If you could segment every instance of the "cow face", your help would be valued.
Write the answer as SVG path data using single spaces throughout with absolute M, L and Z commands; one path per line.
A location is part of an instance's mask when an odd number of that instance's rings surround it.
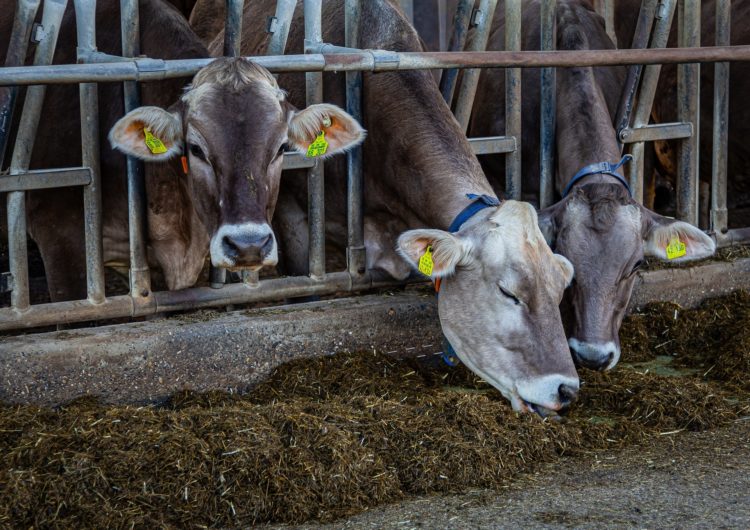
M 536 213 L 529 204 L 508 200 L 498 208 L 485 210 L 476 215 L 458 232 L 453 234 L 439 230 L 411 230 L 399 236 L 398 251 L 415 266 L 430 246 L 434 264 L 431 278 L 442 278 L 438 301 L 442 329 L 461 361 L 495 387 L 520 411 L 534 411 L 544 415 L 567 408 L 577 395 L 579 380 L 568 349 L 558 307 L 566 287 L 573 277 L 573 269 L 569 261 L 551 251 L 538 227 Z
M 256 270 L 277 264 L 277 245 L 270 223 L 276 203 L 284 151 L 293 149 L 307 154 L 311 143 L 321 144 L 320 134 L 327 145 L 325 152 L 317 156 L 326 157 L 342 152 L 364 140 L 364 131 L 352 117 L 336 106 L 325 104 L 313 105 L 300 111 L 289 104 L 273 76 L 263 68 L 243 59 L 218 59 L 199 71 L 181 100 L 168 110 L 155 107 L 142 107 L 134 110 L 118 121 L 109 133 L 112 147 L 147 162 L 162 162 L 182 156 L 182 164 L 174 163 L 177 170 L 185 172 L 186 185 L 194 207 L 210 237 L 210 254 L 213 265 L 224 268 Z
M 615 183 L 592 183 L 577 188 L 563 200 L 540 213 L 540 225 L 549 243 L 555 250 L 569 259 L 575 268 L 576 278 L 569 291 L 573 319 L 569 344 L 574 359 L 579 365 L 598 370 L 608 370 L 615 366 L 620 356 L 619 329 L 630 299 L 636 272 L 646 256 L 678 262 L 703 258 L 715 253 L 715 245 L 712 239 L 690 224 L 661 216 L 643 207 L 631 199 L 624 187 Z M 667 256 L 667 247 L 675 240 L 677 244 Z M 679 244 L 684 244 L 684 253 L 680 249 Z

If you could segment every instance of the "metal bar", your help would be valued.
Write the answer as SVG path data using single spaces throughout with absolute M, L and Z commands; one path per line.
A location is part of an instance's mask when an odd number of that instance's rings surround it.
M 366 251 L 364 237 L 363 173 L 363 154 L 361 145 L 347 152 L 347 267 L 350 275 L 363 275 L 366 271 Z M 346 111 L 359 122 L 363 122 L 362 101 L 362 72 L 346 72 Z M 362 8 L 360 0 L 345 0 L 345 47 L 357 47 L 359 42 Z
M 629 50 L 524 51 L 516 52 L 495 51 L 485 52 L 412 52 L 400 53 L 377 50 L 366 50 L 348 53 L 270 56 L 248 56 L 247 58 L 275 73 L 292 72 L 400 71 L 457 68 L 509 68 L 576 67 L 645 64 L 664 64 L 750 61 L 750 45 L 739 46 Z M 62 84 L 89 82 L 155 81 L 193 75 L 214 59 L 198 59 L 164 60 L 144 58 L 111 63 L 15 67 L 0 68 L 0 86 L 15 85 Z
M 150 275 L 146 250 L 147 218 L 147 205 L 144 164 L 133 157 L 127 156 L 126 161 L 127 167 L 128 201 L 129 257 L 129 280 L 131 297 L 139 298 L 148 296 L 151 290 Z M 140 55 L 139 39 L 140 31 L 140 20 L 137 0 L 120 0 L 121 12 L 121 32 L 122 52 L 124 57 L 136 57 Z M 140 106 L 140 91 L 136 82 L 125 82 L 123 86 L 125 113 L 129 112 Z
M 224 41 L 223 54 L 228 57 L 236 57 L 240 55 L 241 44 L 242 24 L 244 0 L 226 0 L 226 11 Z
M 522 118 L 521 113 L 522 109 L 521 92 L 522 85 L 521 72 L 520 68 L 508 68 L 505 72 L 505 104 L 506 136 L 516 138 L 517 149 L 506 157 L 505 165 L 506 169 L 506 183 L 505 192 L 507 196 L 520 201 L 522 184 L 521 163 L 521 136 Z M 505 0 L 505 45 L 506 51 L 517 51 L 521 49 L 522 0 Z
M 129 295 L 110 297 L 100 304 L 93 304 L 87 300 L 33 305 L 23 314 L 10 308 L 0 308 L 0 331 L 22 328 L 28 328 L 98 319 L 143 316 L 172 311 L 278 300 L 306 296 L 333 294 L 337 292 L 351 292 L 399 285 L 415 282 L 424 282 L 424 278 L 415 276 L 406 281 L 396 281 L 384 275 L 368 270 L 364 275 L 352 278 L 347 271 L 330 273 L 322 280 L 301 276 L 268 279 L 255 285 L 251 282 L 230 284 L 219 290 L 204 287 L 172 291 L 155 292 L 143 305 L 137 305 Z
M 620 131 L 629 127 L 634 103 L 643 68 L 643 65 L 632 65 L 628 70 L 628 74 L 625 85 L 622 92 L 615 120 L 615 130 Z M 641 6 L 638 19 L 631 46 L 631 49 L 643 49 L 647 47 L 652 30 L 656 13 L 657 0 L 643 0 Z
M 26 200 L 25 192 L 12 192 L 7 195 L 8 238 L 9 262 L 14 287 L 11 296 L 11 304 L 14 310 L 23 311 L 29 309 L 29 288 L 27 247 Z M 46 91 L 46 86 L 33 86 L 28 89 L 25 100 L 10 167 L 10 174 L 15 175 L 26 171 L 29 166 Z M 45 0 L 42 22 L 43 29 L 41 34 L 42 38 L 37 47 L 33 63 L 39 65 L 52 63 L 61 22 L 68 0 Z
M 636 107 L 632 119 L 632 128 L 640 128 L 648 124 L 657 88 L 661 66 L 656 64 L 646 66 L 642 73 L 642 79 Z M 676 9 L 677 0 L 662 0 L 657 7 L 658 11 L 654 16 L 655 20 L 650 45 L 651 49 L 641 50 L 644 52 L 665 50 Z M 643 203 L 644 177 L 644 157 L 645 145 L 641 143 L 633 143 L 631 149 L 633 161 L 628 168 L 629 182 L 636 202 Z
M 445 51 L 447 47 L 447 0 L 437 0 L 438 24 L 438 42 L 440 51 Z
M 309 236 L 309 273 L 311 278 L 320 280 L 325 277 L 325 214 L 324 171 L 323 163 L 319 161 L 313 167 L 308 170 L 308 214 Z M 304 0 L 305 48 L 322 43 L 322 0 Z M 310 105 L 323 102 L 323 81 L 321 73 L 306 73 L 306 105 Z
M 16 11 L 6 57 L 4 63 L 6 67 L 23 65 L 26 57 L 31 32 L 36 14 L 41 0 L 19 0 L 16 4 Z M 2 87 L 0 91 L 0 170 L 4 164 L 4 156 L 7 148 L 18 89 L 17 87 Z
M 85 251 L 86 256 L 87 298 L 94 303 L 104 302 L 105 290 L 102 239 L 102 225 L 99 132 L 98 91 L 96 83 L 80 83 L 79 90 L 81 129 L 82 164 L 91 170 L 91 184 L 83 189 Z M 78 50 L 96 50 L 96 0 L 74 0 L 76 19 Z
M 515 137 L 495 136 L 497 137 L 477 137 L 468 139 L 470 145 L 475 155 L 511 153 L 517 151 L 517 142 Z
M 282 164 L 282 169 L 285 170 L 293 169 L 310 168 L 315 165 L 315 160 L 306 157 L 301 153 L 294 152 L 292 153 L 284 153 Z
M 400 7 L 408 21 L 413 24 L 414 18 L 414 0 L 398 0 Z
M 91 182 L 91 173 L 89 168 L 83 167 L 78 168 L 72 168 L 45 170 L 39 170 L 17 173 L 12 175 L 0 176 L 0 193 L 7 192 L 23 191 L 58 188 L 76 186 L 88 186 Z
M 646 125 L 636 128 L 627 128 L 619 132 L 619 138 L 622 143 L 629 143 L 688 138 L 692 136 L 693 132 L 693 127 L 692 123 L 685 123 L 677 122 L 675 123 L 665 123 Z
M 541 70 L 540 89 L 541 108 L 540 129 L 540 208 L 544 208 L 552 204 L 554 199 L 554 186 L 555 166 L 554 162 L 555 150 L 556 110 L 556 68 L 545 68 Z M 554 50 L 556 42 L 556 0 L 543 0 L 541 4 L 540 21 L 541 30 L 540 45 L 540 50 Z
M 685 64 L 678 66 L 677 78 L 678 94 L 677 98 L 678 120 L 684 122 L 693 122 L 695 134 L 679 143 L 677 154 L 678 164 L 677 189 L 677 217 L 694 225 L 698 225 L 699 130 L 700 64 Z M 700 47 L 700 26 L 701 0 L 678 0 L 680 5 L 679 46 Z
M 613 43 L 617 46 L 617 38 L 615 30 L 615 17 L 614 0 L 604 0 L 602 1 L 604 13 L 602 15 L 605 21 L 605 27 L 606 31 Z
M 453 52 L 463 51 L 468 33 L 472 13 L 474 4 L 474 0 L 459 0 L 457 4 L 456 11 L 453 21 L 453 30 L 448 48 L 448 51 Z M 443 71 L 440 83 L 440 90 L 444 99 L 449 105 L 452 103 L 456 82 L 458 78 L 458 69 L 450 69 Z
M 481 70 L 471 69 L 463 72 L 462 81 L 459 90 L 455 110 L 455 115 L 463 133 L 467 131 L 472 108 Z M 480 0 L 479 8 L 474 15 L 474 20 L 476 27 L 475 33 L 468 46 L 469 52 L 478 52 L 486 49 L 496 6 L 498 0 Z
M 272 34 L 267 51 L 267 55 L 282 55 L 286 48 L 289 30 L 293 17 L 296 4 L 296 0 L 277 0 L 275 16 L 273 19 L 273 27 L 269 27 L 269 30 Z
M 726 232 L 728 227 L 727 194 L 728 121 L 729 85 L 729 63 L 723 62 L 714 64 L 714 94 L 713 127 L 712 177 L 711 188 L 711 229 L 718 233 Z M 731 0 L 716 0 L 716 45 L 730 45 L 731 4 Z

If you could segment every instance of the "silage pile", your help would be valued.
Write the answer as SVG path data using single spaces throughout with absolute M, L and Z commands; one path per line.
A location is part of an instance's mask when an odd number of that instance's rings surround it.
M 105 527 L 235 527 L 270 521 L 299 522 L 314 519 L 327 521 L 409 495 L 462 490 L 471 487 L 498 488 L 514 477 L 564 455 L 589 455 L 592 450 L 609 450 L 644 441 L 661 433 L 717 427 L 748 413 L 748 395 L 740 388 L 698 378 L 671 378 L 622 369 L 610 374 L 582 373 L 581 401 L 564 424 L 514 414 L 505 400 L 464 369 L 429 368 L 377 354 L 364 353 L 301 361 L 280 367 L 269 380 L 248 395 L 179 393 L 163 407 L 110 407 L 85 398 L 58 410 L 7 406 L 0 409 L 0 526 L 100 528 Z M 721 324 L 735 325 L 717 304 L 715 314 Z M 725 336 L 711 332 L 700 344 L 716 344 Z M 657 338 L 645 327 L 649 345 L 671 338 Z M 737 298 L 750 309 L 750 297 L 740 293 Z M 660 321 L 673 334 L 666 311 Z M 694 326 L 706 333 L 712 326 Z M 715 362 L 710 354 L 702 362 Z

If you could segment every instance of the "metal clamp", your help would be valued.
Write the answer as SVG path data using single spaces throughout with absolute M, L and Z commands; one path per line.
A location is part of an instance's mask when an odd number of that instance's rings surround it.
M 480 25 L 484 22 L 484 13 L 479 9 L 474 9 L 472 13 L 470 18 L 470 22 L 469 27 L 476 27 Z
M 267 33 L 273 34 L 274 33 L 278 30 L 279 22 L 278 23 L 278 18 L 274 16 L 268 16 L 267 19 Z
M 13 291 L 13 275 L 9 272 L 0 273 L 0 293 L 5 293 Z

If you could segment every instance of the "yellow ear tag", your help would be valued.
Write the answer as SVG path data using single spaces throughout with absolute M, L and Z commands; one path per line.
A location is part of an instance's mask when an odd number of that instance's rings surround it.
M 423 274 L 427 276 L 431 276 L 434 266 L 432 255 L 432 247 L 428 245 L 425 253 L 420 257 L 418 265 L 418 270 Z
M 167 148 L 162 141 L 151 133 L 150 129 L 146 127 L 143 130 L 145 137 L 145 144 L 153 154 L 162 154 L 167 152 Z
M 686 253 L 686 247 L 685 243 L 678 238 L 673 238 L 670 242 L 666 247 L 666 254 L 668 259 L 671 260 L 684 256 Z
M 306 155 L 309 159 L 310 158 L 321 156 L 325 154 L 327 150 L 329 144 L 325 138 L 325 132 L 321 131 L 313 142 L 309 146 Z

